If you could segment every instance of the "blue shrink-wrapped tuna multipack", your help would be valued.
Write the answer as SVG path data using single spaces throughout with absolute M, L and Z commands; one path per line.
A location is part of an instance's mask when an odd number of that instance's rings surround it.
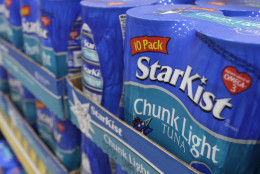
M 61 120 L 50 111 L 41 101 L 37 100 L 36 102 L 37 120 L 37 130 L 39 135 L 49 148 L 69 171 L 79 168 L 80 164 L 80 139 L 81 135 L 79 130 L 72 124 L 70 120 Z
M 259 173 L 260 144 L 259 109 L 260 92 L 259 88 L 260 82 L 259 58 L 260 44 L 260 22 L 228 17 L 212 12 L 211 13 L 201 10 L 196 10 L 192 7 L 176 5 L 170 6 L 159 6 L 140 7 L 129 10 L 127 14 L 126 37 L 124 62 L 125 74 L 124 93 L 125 121 L 139 131 L 191 166 L 204 173 Z
M 39 0 L 20 0 L 21 4 L 20 6 L 20 10 L 22 21 L 22 26 L 24 41 L 24 50 L 27 55 L 40 64 L 41 64 L 41 54 L 40 49 L 39 38 L 43 37 L 47 34 L 46 30 L 42 30 L 41 26 L 40 15 Z
M 74 125 L 72 123 L 69 119 L 63 120 L 62 120 L 55 116 L 53 120 L 54 120 L 54 128 L 53 132 L 55 143 L 55 151 L 54 149 L 55 154 L 58 158 L 69 171 L 71 171 L 79 168 L 80 167 L 81 157 L 80 146 L 81 134 L 79 129 Z
M 40 37 L 41 57 L 42 65 L 52 72 L 57 78 L 65 76 L 68 72 L 67 59 L 68 48 L 68 44 L 70 39 L 70 33 L 73 28 L 73 26 L 81 14 L 80 0 L 40 0 L 40 19 L 41 23 L 42 37 Z
M 3 13 L 5 21 L 5 25 L 4 29 L 5 29 L 6 40 L 9 42 L 18 49 L 22 50 L 23 48 L 23 38 L 21 21 L 20 10 L 20 1 L 16 0 L 15 1 L 11 0 L 5 0 L 1 7 L 3 7 L 0 11 L 3 10 Z
M 82 74 L 83 90 L 86 95 L 92 98 L 103 106 L 112 113 L 120 117 L 123 117 L 120 113 L 120 101 L 122 93 L 123 83 L 123 52 L 125 29 L 126 11 L 131 8 L 137 6 L 153 4 L 157 3 L 157 0 L 145 0 L 141 1 L 137 0 L 131 0 L 127 1 L 121 0 L 110 1 L 106 0 L 88 0 L 81 2 L 82 8 L 82 57 L 83 61 L 82 70 Z M 99 148 L 85 136 L 83 134 L 83 143 L 82 147 L 83 157 L 85 157 L 83 164 L 89 159 L 89 163 L 90 167 L 84 169 L 89 169 L 88 173 L 110 173 L 108 156 Z

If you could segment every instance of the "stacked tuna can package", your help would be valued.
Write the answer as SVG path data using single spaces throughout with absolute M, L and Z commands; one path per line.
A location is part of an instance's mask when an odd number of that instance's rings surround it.
M 148 5 L 157 3 L 157 0 L 145 0 L 141 1 L 137 0 L 131 0 L 127 1 L 119 0 L 114 1 L 98 0 L 87 0 L 81 2 L 82 8 L 82 57 L 83 61 L 82 70 L 82 87 L 85 94 L 103 106 L 109 111 L 122 119 L 122 108 L 123 70 L 123 52 L 125 29 L 126 11 L 131 8 L 138 6 Z M 85 173 L 109 173 L 115 171 L 113 164 L 106 154 L 85 136 L 82 136 L 82 161 L 89 161 L 90 166 L 89 168 L 83 167 Z M 120 173 L 121 169 L 118 165 L 117 168 L 116 173 Z
M 37 64 L 46 67 L 57 78 L 63 77 L 68 74 L 72 74 L 80 71 L 81 63 L 80 30 L 81 24 L 80 1 L 60 1 L 52 0 L 48 1 L 42 0 L 4 0 L 0 2 L 0 36 L 18 49 L 24 52 Z M 73 125 L 69 119 L 60 119 L 55 115 L 38 99 L 16 78 L 11 73 L 6 71 L 4 67 L 0 67 L 1 85 L 1 90 L 6 93 L 10 93 L 11 98 L 17 108 L 22 114 L 50 149 L 64 165 L 70 171 L 80 168 L 80 140 L 81 134 L 79 130 Z M 69 57 L 69 62 L 66 58 Z
M 204 12 L 202 10 L 217 11 L 211 8 L 172 5 L 174 6 L 151 6 L 135 8 L 127 11 L 124 64 L 124 99 L 125 121 L 141 132 L 196 169 L 204 173 L 258 173 L 260 169 L 258 164 L 260 151 L 259 130 L 259 56 L 260 40 L 259 36 L 260 26 L 259 20 L 255 18 L 231 18 L 215 13 Z

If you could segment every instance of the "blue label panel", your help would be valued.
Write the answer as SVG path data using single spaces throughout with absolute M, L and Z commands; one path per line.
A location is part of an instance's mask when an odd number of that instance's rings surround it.
M 37 38 L 34 38 L 30 36 L 28 36 L 24 34 L 24 47 L 26 54 L 38 63 L 41 64 L 40 49 L 40 47 L 39 42 Z
M 67 69 L 67 62 L 66 64 L 67 57 L 67 53 L 61 52 L 63 53 L 57 53 L 51 48 L 47 48 L 49 47 L 42 46 L 41 49 L 42 65 L 44 66 L 54 74 L 55 74 L 56 78 L 57 76 L 58 78 L 66 75 L 68 70 Z
M 147 86 L 133 83 L 129 83 L 129 85 L 125 85 L 125 93 L 130 95 L 125 95 L 125 108 L 132 108 L 127 110 L 132 117 L 126 117 L 126 122 L 134 127 L 138 117 L 144 124 L 142 131 L 144 135 L 148 125 L 151 130 L 147 135 L 150 138 L 157 142 L 171 152 L 188 163 L 191 164 L 198 161 L 209 167 L 212 173 L 231 173 L 232 171 L 245 172 L 250 168 L 254 171 L 257 160 L 249 161 L 247 159 L 257 159 L 260 145 L 241 143 L 239 143 L 239 140 L 232 139 L 224 140 L 228 138 L 223 136 L 219 136 L 213 132 L 204 130 L 205 127 L 198 123 L 188 111 L 184 104 L 175 96 L 168 91 L 166 91 L 159 87 Z M 224 165 L 230 166 L 224 169 L 220 168 Z M 240 154 L 246 151 L 242 158 Z M 229 161 L 225 161 L 226 158 L 230 159 Z M 242 166 L 247 166 L 244 168 L 240 167 Z

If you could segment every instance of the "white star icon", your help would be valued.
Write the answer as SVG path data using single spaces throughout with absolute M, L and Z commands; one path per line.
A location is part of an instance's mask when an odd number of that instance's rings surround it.
M 206 81 L 209 80 L 203 76 L 200 80 L 201 81 L 201 85 L 204 85 L 202 84 L 206 85 Z
M 159 13 L 161 14 L 172 14 L 179 13 L 180 14 L 184 12 L 187 12 L 188 10 L 184 8 L 175 8 L 177 9 L 173 9 L 165 12 Z
M 77 118 L 81 132 L 85 134 L 86 136 L 92 140 L 92 137 L 91 132 L 94 133 L 96 133 L 95 132 L 92 126 L 91 121 L 92 123 L 91 115 L 89 113 L 89 107 L 90 103 L 84 103 L 82 104 L 77 97 L 74 90 L 72 93 L 74 101 L 74 106 L 73 104 L 70 108 Z

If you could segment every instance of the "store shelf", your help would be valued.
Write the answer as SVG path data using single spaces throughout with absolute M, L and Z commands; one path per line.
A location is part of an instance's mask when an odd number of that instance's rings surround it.
M 116 163 L 120 165 L 123 169 L 129 173 L 140 173 L 138 166 L 142 166 L 142 171 L 147 171 L 144 173 L 173 173 L 183 173 L 187 174 L 192 173 L 197 173 L 197 171 L 152 141 L 135 129 L 119 119 L 104 108 L 89 98 L 85 96 L 81 90 L 81 76 L 75 76 L 67 79 L 67 88 L 71 114 L 71 120 L 81 131 L 86 137 L 96 143 L 96 145 L 109 155 L 109 157 L 114 159 Z
M 0 64 L 4 67 L 10 72 L 35 96 L 40 100 L 45 103 L 48 108 L 56 115 L 60 118 L 66 117 L 66 102 L 64 99 L 65 91 L 65 82 L 64 78 L 57 79 L 52 73 L 42 66 L 38 64 L 32 60 L 26 55 L 2 39 L 0 37 Z
M 38 174 L 43 173 L 40 171 L 44 171 L 46 170 L 42 167 L 45 165 L 37 165 L 36 163 L 37 159 L 35 154 L 33 150 L 29 146 L 27 142 L 24 138 L 20 133 L 18 129 L 14 127 L 10 119 L 6 118 L 8 117 L 4 115 L 2 111 L 0 111 L 0 127 L 1 131 L 10 145 L 13 150 L 27 173 L 31 173 Z
M 31 173 L 35 174 L 40 173 L 46 174 L 47 173 L 55 174 L 78 173 L 78 171 L 69 172 L 57 159 L 38 136 L 27 122 L 17 110 L 11 101 L 8 96 L 0 92 L 0 103 L 1 107 L 0 112 L 0 128 L 7 140 L 10 144 L 15 153 L 18 157 L 25 169 L 29 174 Z M 3 108 L 7 108 L 5 112 L 3 112 Z

